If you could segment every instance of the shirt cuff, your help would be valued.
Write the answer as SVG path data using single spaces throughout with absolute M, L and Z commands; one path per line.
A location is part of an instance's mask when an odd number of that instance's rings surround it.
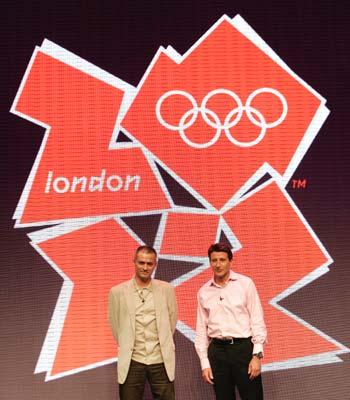
M 253 353 L 251 354 L 256 354 L 262 352 L 263 352 L 263 345 L 259 343 L 255 344 L 254 343 L 253 349 Z
M 203 370 L 209 368 L 211 368 L 210 365 L 209 359 L 208 358 L 204 358 L 200 360 L 201 365 L 201 369 Z

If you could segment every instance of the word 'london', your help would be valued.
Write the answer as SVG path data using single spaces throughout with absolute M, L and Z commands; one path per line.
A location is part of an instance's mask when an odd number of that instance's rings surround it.
M 93 192 L 97 191 L 102 192 L 104 188 L 112 192 L 116 192 L 122 189 L 127 192 L 132 186 L 134 191 L 138 191 L 141 181 L 141 177 L 137 175 L 133 176 L 127 175 L 124 179 L 118 175 L 109 175 L 106 179 L 106 170 L 102 168 L 100 176 L 92 176 L 88 178 L 87 176 L 74 176 L 71 178 L 60 176 L 54 177 L 53 171 L 49 171 L 45 188 L 45 193 L 50 193 L 51 189 L 56 193 L 79 192 Z

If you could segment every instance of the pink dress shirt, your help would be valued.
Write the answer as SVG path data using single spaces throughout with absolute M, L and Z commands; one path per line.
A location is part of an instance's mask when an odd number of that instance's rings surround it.
M 198 300 L 196 332 L 195 347 L 200 360 L 202 369 L 210 367 L 207 351 L 210 342 L 210 338 L 223 338 L 227 337 L 240 338 L 245 338 L 252 337 L 253 347 L 253 354 L 263 351 L 263 345 L 266 341 L 267 334 L 263 316 L 263 311 L 257 291 L 253 282 L 249 277 L 230 271 L 230 275 L 229 279 L 224 286 L 217 285 L 212 279 L 202 286 L 198 293 Z

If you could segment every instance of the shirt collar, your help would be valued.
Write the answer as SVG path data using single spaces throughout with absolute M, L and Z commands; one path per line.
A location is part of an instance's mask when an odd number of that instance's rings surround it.
M 238 279 L 238 274 L 231 270 L 230 269 L 230 273 L 229 278 L 226 283 L 226 285 L 229 281 L 233 281 Z M 208 283 L 208 286 L 214 286 L 218 287 L 217 283 L 214 281 L 214 277 L 212 277 Z
M 134 290 L 137 291 L 141 290 L 146 289 L 150 291 L 152 291 L 152 279 L 150 282 L 148 286 L 144 287 L 139 287 L 136 282 L 135 277 L 134 277 L 132 281 L 133 281 Z

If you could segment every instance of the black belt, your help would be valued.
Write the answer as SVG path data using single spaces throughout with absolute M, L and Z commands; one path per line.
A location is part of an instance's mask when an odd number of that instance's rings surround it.
M 219 338 L 211 338 L 211 343 L 223 345 L 227 345 L 236 343 L 237 342 L 241 342 L 251 340 L 251 337 L 247 337 L 249 338 L 227 338 L 223 339 Z

